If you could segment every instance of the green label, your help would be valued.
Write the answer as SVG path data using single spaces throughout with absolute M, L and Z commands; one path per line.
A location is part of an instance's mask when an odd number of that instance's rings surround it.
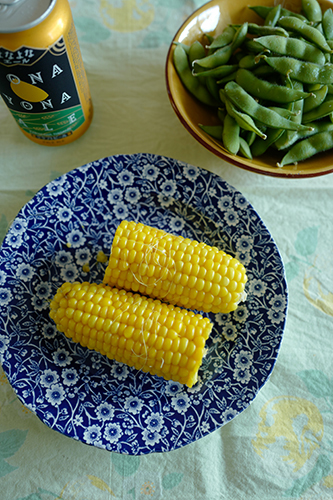
M 11 110 L 11 112 L 19 126 L 26 132 L 37 138 L 44 140 L 52 140 L 64 138 L 70 135 L 84 123 L 85 119 L 81 106 L 80 105 L 63 110 L 46 113 L 40 113 L 36 114 L 24 113 Z

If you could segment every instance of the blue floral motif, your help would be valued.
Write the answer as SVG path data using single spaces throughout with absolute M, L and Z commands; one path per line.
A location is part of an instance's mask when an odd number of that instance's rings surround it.
M 287 314 L 287 289 L 281 257 L 272 238 L 260 218 L 243 195 L 214 174 L 172 159 L 148 154 L 114 156 L 90 163 L 58 178 L 46 186 L 21 210 L 8 232 L 0 251 L 0 359 L 7 377 L 20 399 L 48 426 L 66 435 L 90 445 L 124 454 L 138 455 L 168 451 L 184 446 L 216 430 L 235 417 L 251 403 L 272 372 L 282 339 Z M 248 277 L 247 300 L 230 314 L 208 314 L 214 326 L 196 385 L 190 389 L 176 382 L 161 379 L 114 361 L 69 340 L 56 329 L 48 314 L 48 305 L 57 288 L 64 280 L 101 282 L 106 264 L 97 261 L 99 251 L 109 254 L 113 236 L 120 221 L 125 218 L 141 222 L 222 248 L 242 261 L 246 265 Z

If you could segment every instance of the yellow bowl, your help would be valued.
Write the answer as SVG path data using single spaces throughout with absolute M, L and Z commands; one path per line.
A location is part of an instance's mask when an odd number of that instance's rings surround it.
M 202 131 L 198 124 L 210 125 L 219 124 L 216 110 L 202 104 L 185 89 L 176 72 L 173 63 L 174 42 L 181 42 L 189 45 L 196 40 L 201 41 L 206 33 L 216 36 L 230 23 L 240 24 L 247 21 L 262 24 L 262 20 L 247 6 L 252 5 L 261 5 L 272 6 L 277 3 L 273 0 L 212 0 L 197 10 L 185 21 L 176 34 L 169 48 L 166 64 L 166 82 L 168 95 L 173 108 L 181 122 L 197 141 L 213 153 L 224 160 L 244 169 L 270 176 L 297 178 L 313 177 L 327 174 L 333 172 L 333 151 L 322 153 L 296 165 L 291 165 L 280 168 L 275 166 L 277 162 L 282 156 L 277 152 L 271 150 L 264 155 L 250 160 L 240 156 L 231 154 L 223 148 L 222 144 Z M 301 11 L 301 0 L 287 0 L 282 2 L 284 8 L 297 12 Z M 323 10 L 332 7 L 332 3 L 328 0 L 319 0 Z

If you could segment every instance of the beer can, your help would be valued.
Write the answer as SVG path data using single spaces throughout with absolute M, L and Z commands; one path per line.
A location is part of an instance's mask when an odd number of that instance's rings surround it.
M 90 92 L 71 12 L 68 0 L 0 0 L 0 94 L 23 133 L 34 142 L 49 146 L 57 146 L 73 142 L 86 131 L 92 120 L 93 110 Z

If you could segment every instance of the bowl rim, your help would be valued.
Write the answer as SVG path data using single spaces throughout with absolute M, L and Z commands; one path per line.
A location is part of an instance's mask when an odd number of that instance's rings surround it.
M 333 173 L 333 159 L 331 165 L 322 170 L 318 171 L 288 171 L 277 168 L 277 170 L 265 170 L 264 166 L 262 169 L 257 165 L 251 165 L 238 160 L 238 155 L 232 155 L 228 156 L 219 144 L 221 151 L 216 149 L 208 142 L 203 139 L 188 123 L 184 118 L 178 106 L 173 94 L 170 83 L 171 77 L 169 70 L 173 65 L 172 60 L 172 56 L 175 46 L 174 42 L 178 41 L 179 37 L 185 28 L 193 18 L 197 17 L 201 13 L 213 6 L 227 0 L 210 0 L 195 10 L 186 18 L 178 29 L 173 38 L 168 49 L 165 66 L 165 77 L 167 94 L 172 107 L 178 118 L 187 131 L 204 147 L 216 156 L 230 164 L 251 172 L 272 177 L 299 179 L 319 177 Z M 215 142 L 213 138 L 210 138 L 211 143 Z M 187 93 L 188 91 L 184 88 Z

